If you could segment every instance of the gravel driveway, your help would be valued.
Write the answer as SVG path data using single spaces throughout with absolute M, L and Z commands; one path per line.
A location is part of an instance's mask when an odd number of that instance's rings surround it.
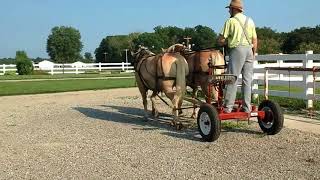
M 181 131 L 177 131 L 169 125 L 170 111 L 163 103 L 159 102 L 161 112 L 163 117 L 159 120 L 144 121 L 141 99 L 137 88 L 121 89 L 50 94 L 0 97 L 0 179 L 7 179 L 320 179 L 320 135 L 313 134 L 285 128 L 276 136 L 264 136 L 255 122 L 249 129 L 227 130 L 223 131 L 218 141 L 211 143 L 202 142 L 197 136 L 198 132 L 193 126 L 196 120 L 185 118 L 187 124 L 192 126 Z M 186 115 L 189 116 L 189 110 Z

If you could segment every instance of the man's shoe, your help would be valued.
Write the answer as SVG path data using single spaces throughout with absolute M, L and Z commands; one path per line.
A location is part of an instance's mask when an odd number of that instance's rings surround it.
M 224 108 L 223 112 L 226 113 L 231 113 L 232 111 L 232 110 L 228 108 Z

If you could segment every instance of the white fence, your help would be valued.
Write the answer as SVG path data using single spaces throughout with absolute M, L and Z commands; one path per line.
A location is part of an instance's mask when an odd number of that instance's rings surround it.
M 265 81 L 266 67 L 298 67 L 307 68 L 320 67 L 320 54 L 313 54 L 311 50 L 305 53 L 307 54 L 288 54 L 284 55 L 280 54 L 272 55 L 258 55 L 254 64 L 254 71 L 253 84 L 252 88 L 254 94 L 265 94 L 264 90 L 259 90 L 258 87 L 260 85 L 264 85 Z M 314 94 L 314 85 L 319 88 L 319 84 L 314 83 L 313 75 L 312 71 L 308 72 L 281 70 L 283 71 L 275 70 L 268 70 L 268 84 L 273 85 L 278 85 L 292 87 L 301 87 L 304 91 L 300 93 L 295 93 L 288 91 L 268 91 L 269 95 L 285 97 L 291 97 L 303 99 L 308 101 L 308 107 L 312 107 L 312 100 L 319 99 L 320 96 Z M 61 74 L 63 70 L 67 73 L 72 73 L 76 74 L 83 73 L 86 71 L 91 70 L 103 71 L 104 70 L 119 70 L 123 71 L 130 70 L 134 70 L 130 63 L 94 63 L 86 64 L 82 67 L 72 67 L 72 64 L 64 64 L 64 69 L 62 64 L 55 64 L 48 72 L 51 74 Z M 16 71 L 15 65 L 0 65 L 0 75 L 2 75 L 7 71 Z M 39 65 L 35 64 L 35 70 L 39 69 Z M 316 80 L 320 80 L 316 73 Z
M 73 64 L 53 64 L 52 66 L 43 68 L 51 75 L 56 74 L 60 74 L 64 73 L 75 74 L 85 73 L 85 71 L 93 71 L 95 70 L 101 72 L 101 71 L 110 70 L 130 71 L 133 70 L 133 66 L 129 66 L 132 64 L 123 62 L 121 63 L 85 63 L 80 66 L 77 66 Z M 0 75 L 4 75 L 6 72 L 11 71 L 16 71 L 16 65 L 8 65 L 2 64 L 4 65 L 0 65 Z M 34 64 L 34 69 L 37 70 L 44 70 L 39 67 L 39 64 Z
M 300 87 L 304 91 L 300 93 L 295 93 L 288 91 L 277 91 L 271 90 L 267 91 L 267 94 L 275 96 L 288 97 L 292 97 L 307 100 L 307 107 L 312 107 L 312 101 L 320 98 L 320 96 L 315 94 L 315 87 L 319 87 L 316 81 L 320 79 L 317 75 L 318 74 L 311 71 L 278 70 L 270 70 L 266 71 L 265 67 L 275 67 L 298 68 L 296 67 L 305 68 L 311 68 L 320 66 L 320 54 L 315 54 L 311 51 L 309 51 L 304 54 L 278 55 L 260 55 L 255 58 L 258 60 L 254 62 L 254 72 L 253 89 L 253 93 L 258 94 L 265 94 L 264 90 L 259 90 L 257 85 L 264 85 L 266 77 L 268 84 L 273 85 L 287 86 L 288 88 L 293 87 Z M 267 75 L 267 77 L 264 76 Z

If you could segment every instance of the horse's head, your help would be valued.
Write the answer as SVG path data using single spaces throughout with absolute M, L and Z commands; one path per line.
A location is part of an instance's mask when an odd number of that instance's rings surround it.
M 133 63 L 135 70 L 137 65 L 142 59 L 143 59 L 153 56 L 155 56 L 155 54 L 148 49 L 149 48 L 143 46 L 139 46 L 139 49 L 135 52 L 131 52 L 131 54 L 133 58 Z

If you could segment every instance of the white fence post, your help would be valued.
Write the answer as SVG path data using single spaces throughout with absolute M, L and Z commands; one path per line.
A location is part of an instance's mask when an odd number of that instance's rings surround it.
M 124 61 L 123 63 L 122 61 L 122 71 L 125 71 Z
M 278 65 L 279 67 L 283 67 L 284 61 L 282 60 L 278 60 Z M 283 74 L 279 74 L 278 78 L 279 77 L 278 81 L 279 79 L 279 81 L 282 80 L 284 75 Z M 280 55 L 281 55 L 281 54 L 280 53 Z
M 99 72 L 101 72 L 101 62 L 99 62 Z
M 313 75 L 309 73 L 311 72 L 306 71 L 305 73 L 304 71 L 303 80 L 305 85 L 304 88 L 304 92 L 305 98 L 307 101 L 307 108 L 312 108 L 313 106 L 313 101 L 314 100 L 310 99 L 311 94 L 312 96 L 314 92 L 313 85 Z M 313 68 L 313 60 L 309 60 L 308 56 L 309 54 L 313 54 L 313 51 L 306 51 L 306 58 L 303 63 L 304 68 Z
M 51 70 L 50 74 L 53 75 L 53 73 L 54 65 L 51 66 Z
M 79 74 L 78 70 L 78 66 L 74 66 L 76 67 L 76 74 Z
M 265 78 L 264 76 L 265 81 L 264 79 L 265 82 L 264 87 L 265 85 L 264 95 L 266 100 L 268 100 L 268 95 L 269 85 L 269 81 L 268 83 L 269 79 L 268 80 L 269 73 L 267 69 L 265 71 L 265 76 L 264 74 Z
M 3 73 L 4 75 L 6 71 L 5 66 L 7 65 L 3 64 Z
M 258 90 L 259 88 L 257 79 L 256 81 L 254 80 L 258 78 L 255 77 L 255 74 L 253 74 L 253 80 L 252 87 L 253 99 L 257 99 L 258 97 Z M 258 63 L 257 60 L 254 60 L 253 63 L 253 68 L 258 67 Z

